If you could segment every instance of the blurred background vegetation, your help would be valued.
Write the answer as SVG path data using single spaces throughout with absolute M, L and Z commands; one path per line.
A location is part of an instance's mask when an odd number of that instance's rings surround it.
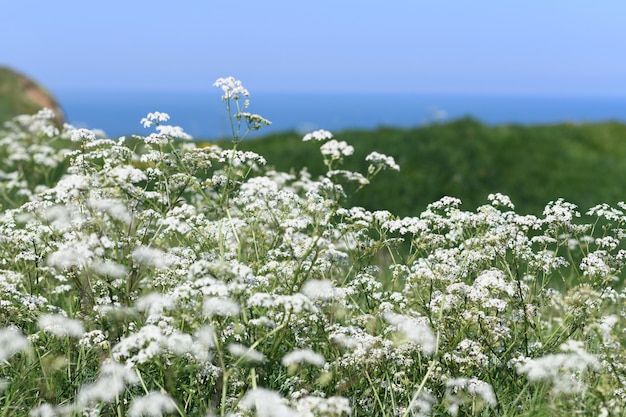
M 547 203 L 558 198 L 577 204 L 583 212 L 597 204 L 605 202 L 612 205 L 626 199 L 624 184 L 626 176 L 626 124 L 617 122 L 543 125 L 486 125 L 471 117 L 409 129 L 387 128 L 334 132 L 336 140 L 344 140 L 355 147 L 355 155 L 346 158 L 342 168 L 366 173 L 368 164 L 364 157 L 374 150 L 393 156 L 401 167 L 401 172 L 383 171 L 369 186 L 350 197 L 349 204 L 362 206 L 370 210 L 385 209 L 402 216 L 417 216 L 430 203 L 444 196 L 459 197 L 463 202 L 462 209 L 471 210 L 487 202 L 487 194 L 499 192 L 510 196 L 521 214 L 540 214 Z M 277 170 L 296 173 L 305 167 L 314 177 L 326 173 L 319 150 L 320 143 L 302 141 L 302 134 L 286 132 L 241 142 L 238 149 L 255 151 L 265 157 L 269 165 Z M 18 114 L 32 114 L 43 107 L 51 107 L 57 113 L 59 125 L 63 122 L 63 111 L 56 101 L 45 89 L 25 76 L 8 68 L 0 67 L 0 131 L 3 122 Z M 231 147 L 230 142 L 218 142 L 222 147 Z
M 381 128 L 373 131 L 352 130 L 335 133 L 335 138 L 347 142 L 355 147 L 355 154 L 345 159 L 344 169 L 366 172 L 368 164 L 364 159 L 367 154 L 375 150 L 393 156 L 401 167 L 401 172 L 384 171 L 367 187 L 350 198 L 350 203 L 372 210 L 387 209 L 398 215 L 416 216 L 429 204 L 445 195 L 461 198 L 464 210 L 472 210 L 487 202 L 487 194 L 499 192 L 510 196 L 520 214 L 540 214 L 547 203 L 558 198 L 577 204 L 583 212 L 597 204 L 605 202 L 613 205 L 626 199 L 623 182 L 626 177 L 626 124 L 614 122 L 582 124 L 561 124 L 532 126 L 514 125 L 488 126 L 470 117 L 441 124 L 437 124 L 410 129 Z M 238 149 L 254 151 L 264 156 L 269 164 L 278 170 L 296 172 L 305 167 L 314 175 L 322 175 L 325 170 L 319 150 L 320 143 L 302 142 L 300 133 L 290 132 L 242 142 Z

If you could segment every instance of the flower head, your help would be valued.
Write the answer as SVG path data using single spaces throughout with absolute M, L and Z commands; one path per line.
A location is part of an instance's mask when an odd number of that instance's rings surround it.
M 72 319 L 60 314 L 43 314 L 38 321 L 38 325 L 42 330 L 50 332 L 59 337 L 72 336 L 72 337 L 81 338 L 85 331 L 82 323 L 78 320 Z
M 17 329 L 10 327 L 0 329 L 0 362 L 7 360 L 11 356 L 16 353 L 29 347 L 30 343 L 26 337 Z
M 390 156 L 382 154 L 378 152 L 371 152 L 365 159 L 366 161 L 371 162 L 372 170 L 381 169 L 391 169 L 396 171 L 400 171 L 400 166 L 396 163 L 394 158 Z
M 243 87 L 242 82 L 238 80 L 231 76 L 223 78 L 218 78 L 213 85 L 214 86 L 222 89 L 223 93 L 222 100 L 227 101 L 231 99 L 235 100 L 239 100 L 241 96 L 248 98 L 250 95 L 247 89 Z
M 333 138 L 333 137 L 332 133 L 326 130 L 321 129 L 307 134 L 302 139 L 304 142 L 313 140 L 318 141 L 323 141 L 328 140 Z
M 175 401 L 169 395 L 158 392 L 151 392 L 144 396 L 134 398 L 129 408 L 128 413 L 129 417 L 140 417 L 144 416 L 155 417 L 160 417 L 166 414 L 173 413 L 178 409 Z

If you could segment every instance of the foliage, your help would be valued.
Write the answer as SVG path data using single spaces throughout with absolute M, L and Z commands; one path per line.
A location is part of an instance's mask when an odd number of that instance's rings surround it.
M 142 122 L 153 134 L 113 140 L 84 129 L 55 130 L 49 111 L 16 119 L 2 134 L 0 146 L 5 156 L 20 152 L 0 175 L 5 205 L 0 215 L 0 344 L 0 415 L 63 416 L 212 416 L 451 416 L 623 415 L 626 401 L 625 294 L 618 282 L 626 257 L 623 244 L 626 203 L 601 204 L 586 212 L 593 222 L 581 223 L 576 206 L 559 198 L 549 202 L 540 216 L 518 214 L 509 197 L 495 192 L 475 211 L 463 211 L 457 198 L 445 197 L 429 204 L 420 214 L 409 217 L 348 205 L 347 189 L 367 195 L 375 177 L 399 169 L 394 158 L 372 151 L 362 173 L 344 169 L 344 163 L 358 155 L 354 147 L 323 130 L 304 136 L 306 145 L 319 150 L 325 171 L 318 176 L 308 172 L 288 173 L 267 169 L 262 155 L 239 148 L 247 132 L 268 122 L 246 111 L 248 92 L 236 79 L 218 79 L 231 118 L 234 137 L 229 149 L 190 142 L 182 128 L 166 125 L 168 115 L 152 112 Z M 20 166 L 40 168 L 36 182 Z M 42 138 L 58 142 L 53 153 Z
M 626 177 L 626 125 L 617 122 L 529 126 L 515 125 L 487 126 L 469 117 L 443 124 L 436 124 L 410 129 L 382 128 L 372 131 L 346 131 L 341 133 L 342 139 L 355 147 L 355 158 L 346 162 L 345 169 L 359 171 L 368 168 L 363 157 L 373 150 L 383 150 L 394 158 L 402 168 L 399 173 L 386 171 L 368 188 L 368 192 L 355 194 L 348 202 L 372 210 L 385 208 L 399 215 L 411 216 L 424 210 L 429 203 L 445 196 L 453 196 L 461 199 L 466 210 L 474 210 L 485 202 L 488 194 L 498 192 L 508 195 L 515 201 L 519 212 L 539 215 L 547 201 L 560 198 L 588 209 L 600 201 L 615 204 L 623 199 L 624 194 L 621 179 Z M 314 176 L 323 174 L 325 166 L 312 144 L 300 142 L 296 133 L 283 133 L 244 142 L 240 148 L 257 152 L 265 156 L 269 164 L 282 171 L 298 170 L 307 167 Z

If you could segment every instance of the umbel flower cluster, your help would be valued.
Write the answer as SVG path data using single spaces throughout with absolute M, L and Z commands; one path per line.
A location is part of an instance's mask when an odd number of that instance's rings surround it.
M 101 132 L 69 127 L 57 131 L 51 111 L 16 118 L 5 125 L 0 136 L 0 349 L 0 408 L 2 415 L 57 416 L 241 416 L 282 417 L 479 415 L 483 416 L 586 415 L 616 416 L 626 414 L 626 361 L 622 276 L 626 254 L 623 245 L 626 203 L 613 208 L 603 203 L 587 211 L 584 223 L 576 207 L 559 199 L 548 203 L 542 216 L 517 214 L 509 197 L 494 193 L 477 211 L 463 211 L 459 200 L 447 196 L 413 217 L 399 218 L 392 213 L 346 206 L 346 188 L 367 192 L 367 184 L 383 169 L 400 170 L 393 158 L 374 151 L 366 159 L 371 165 L 365 174 L 340 169 L 343 159 L 352 157 L 354 144 L 336 140 L 329 131 L 315 131 L 303 139 L 317 142 L 329 172 L 320 177 L 272 171 L 260 154 L 238 150 L 239 141 L 249 132 L 270 122 L 246 111 L 250 93 L 233 77 L 218 80 L 232 125 L 232 148 L 196 143 L 180 127 L 167 125 L 169 115 L 152 112 L 140 122 L 153 133 L 111 140 Z

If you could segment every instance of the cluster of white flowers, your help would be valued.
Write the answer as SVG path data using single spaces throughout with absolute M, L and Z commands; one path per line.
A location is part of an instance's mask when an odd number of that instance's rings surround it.
M 228 77 L 218 78 L 213 85 L 214 86 L 222 89 L 223 93 L 222 100 L 224 101 L 231 100 L 238 100 L 241 96 L 248 98 L 250 95 L 247 89 L 243 87 L 242 82 L 238 80 L 231 76 Z
M 400 171 L 400 167 L 392 156 L 385 155 L 375 151 L 367 155 L 365 159 L 366 161 L 371 162 L 374 169 L 391 169 L 396 171 Z
M 462 394 L 463 393 L 470 395 L 470 400 L 478 396 L 489 406 L 494 408 L 497 404 L 497 400 L 492 387 L 489 383 L 480 380 L 476 378 L 455 378 L 446 381 L 446 389 L 447 411 L 453 416 L 457 416 L 461 406 L 467 401 Z
M 26 337 L 18 330 L 11 327 L 0 329 L 0 361 L 5 361 L 12 355 L 29 347 L 30 343 Z
M 354 147 L 348 144 L 344 141 L 339 141 L 332 139 L 327 142 L 323 144 L 320 148 L 322 155 L 329 157 L 334 160 L 336 159 L 340 159 L 344 156 L 351 156 L 354 152 Z
M 294 364 L 297 364 L 305 362 L 313 365 L 319 367 L 323 367 L 326 362 L 323 356 L 309 349 L 299 349 L 291 352 L 282 357 L 281 363 L 285 366 L 288 367 Z
M 154 124 L 159 125 L 163 122 L 170 120 L 170 115 L 166 113 L 160 112 L 152 112 L 147 114 L 147 116 L 141 119 L 140 123 L 146 128 L 150 127 Z
M 176 412 L 178 408 L 175 401 L 169 395 L 158 392 L 151 392 L 143 396 L 134 398 L 131 403 L 128 412 L 129 417 L 161 417 L 166 414 Z
M 622 377 L 626 372 L 622 278 L 626 255 L 623 245 L 626 204 L 596 206 L 586 214 L 597 217 L 596 226 L 577 225 L 577 207 L 559 199 L 547 205 L 542 217 L 517 214 L 509 197 L 495 193 L 476 211 L 463 211 L 459 199 L 449 196 L 430 204 L 425 211 L 405 217 L 361 207 L 343 207 L 350 189 L 365 187 L 383 169 L 399 171 L 395 158 L 373 151 L 366 158 L 367 173 L 343 170 L 342 161 L 355 154 L 354 147 L 322 129 L 305 135 L 303 141 L 317 141 L 328 171 L 316 178 L 305 170 L 286 173 L 268 170 L 265 158 L 255 152 L 179 140 L 188 138 L 181 128 L 164 125 L 170 116 L 154 111 L 141 120 L 144 127 L 156 126 L 156 133 L 113 141 L 94 131 L 67 127 L 62 133 L 51 130 L 47 113 L 10 122 L 0 141 L 0 151 L 7 161 L 0 172 L 0 365 L 6 379 L 0 385 L 12 396 L 35 391 L 40 398 L 57 399 L 57 405 L 30 398 L 22 403 L 31 416 L 119 414 L 134 416 L 188 415 L 283 416 L 414 415 L 496 413 L 528 392 L 527 383 L 551 387 L 553 395 L 585 392 L 588 406 L 620 416 L 626 396 Z M 216 80 L 231 113 L 236 144 L 238 122 L 253 129 L 269 123 L 260 116 L 244 112 L 249 92 L 233 77 Z M 59 144 L 52 146 L 41 139 L 58 136 Z M 529 412 L 519 401 L 515 412 Z M 565 342 L 569 336 L 586 342 Z
M 333 134 L 330 132 L 326 130 L 321 129 L 306 134 L 303 138 L 302 140 L 305 142 L 313 140 L 314 141 L 324 141 L 329 140 L 333 138 Z
M 38 326 L 43 330 L 51 333 L 59 337 L 64 337 L 69 336 L 77 338 L 82 338 L 85 332 L 83 324 L 78 320 L 69 318 L 60 314 L 43 314 L 38 321 Z
M 529 360 L 517 368 L 518 373 L 525 374 L 528 380 L 533 381 L 546 381 L 552 384 L 552 388 L 555 393 L 578 393 L 582 391 L 584 387 L 583 381 L 581 379 L 583 371 L 599 371 L 600 365 L 595 355 L 590 354 L 585 351 L 583 342 L 570 340 L 559 347 L 564 353 L 549 354 L 539 358 Z

